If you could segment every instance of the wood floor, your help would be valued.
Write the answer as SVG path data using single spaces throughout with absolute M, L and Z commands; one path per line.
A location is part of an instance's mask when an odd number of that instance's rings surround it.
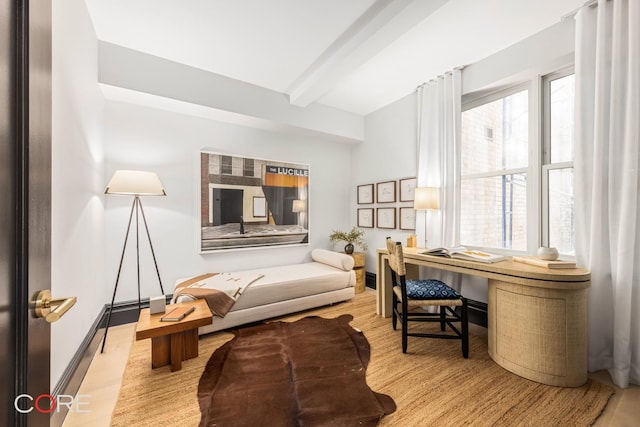
M 84 400 L 89 402 L 85 408 L 89 412 L 83 413 L 70 412 L 65 419 L 63 427 L 89 426 L 94 427 L 110 426 L 111 415 L 118 396 L 124 371 L 135 331 L 135 323 L 110 328 L 105 350 L 102 354 L 98 350 L 82 383 L 78 394 L 88 396 Z M 616 427 L 637 426 L 640 418 L 640 386 L 632 386 L 623 390 L 616 388 L 616 392 L 609 402 L 604 412 L 594 425 L 598 427 Z M 603 383 L 612 385 L 609 375 L 605 370 L 588 375 L 592 378 Z M 486 329 L 470 324 L 471 331 L 477 334 L 486 333 Z

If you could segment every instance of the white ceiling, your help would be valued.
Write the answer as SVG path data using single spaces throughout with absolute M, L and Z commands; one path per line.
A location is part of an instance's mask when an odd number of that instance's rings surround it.
M 291 104 L 304 107 L 314 102 L 361 115 L 366 115 L 410 93 L 420 84 L 455 67 L 472 63 L 509 46 L 558 22 L 562 16 L 578 8 L 583 0 L 85 0 L 99 40 L 147 53 L 287 95 Z

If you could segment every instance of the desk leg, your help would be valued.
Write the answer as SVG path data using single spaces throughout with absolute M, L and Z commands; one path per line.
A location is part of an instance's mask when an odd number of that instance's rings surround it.
M 388 260 L 388 255 L 384 254 L 378 253 L 376 273 L 376 291 L 377 295 L 376 302 L 376 314 L 377 314 L 383 317 L 390 317 L 392 314 L 392 291 L 391 278 Z
M 382 315 L 383 297 L 383 285 L 384 281 L 383 277 L 384 271 L 384 259 L 381 253 L 377 253 L 376 266 L 376 315 Z
M 376 274 L 376 314 L 385 317 L 390 317 L 393 311 L 392 302 L 392 281 L 387 254 L 377 253 Z M 411 264 L 405 261 L 407 272 L 407 277 L 412 278 L 419 278 L 419 266 L 417 265 Z

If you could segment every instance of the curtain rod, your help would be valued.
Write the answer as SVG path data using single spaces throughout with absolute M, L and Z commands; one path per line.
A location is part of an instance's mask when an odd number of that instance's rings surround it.
M 450 71 L 448 71 L 436 77 L 424 82 L 417 86 L 414 90 L 414 92 L 417 91 L 424 86 L 429 83 L 436 81 L 440 78 L 443 77 L 448 74 L 452 74 L 454 70 L 462 70 L 467 66 L 463 65 L 461 66 L 455 67 Z
M 586 2 L 580 7 L 561 16 L 561 21 L 562 21 L 573 18 L 581 8 L 587 7 L 594 8 L 598 6 L 598 0 L 589 0 Z

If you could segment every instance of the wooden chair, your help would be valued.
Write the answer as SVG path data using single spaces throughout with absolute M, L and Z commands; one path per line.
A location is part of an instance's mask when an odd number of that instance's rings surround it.
M 468 358 L 469 347 L 468 342 L 468 325 L 467 300 L 456 291 L 441 281 L 432 279 L 426 280 L 406 280 L 406 269 L 403 255 L 402 244 L 387 237 L 387 246 L 393 287 L 392 300 L 393 304 L 392 325 L 396 331 L 397 320 L 400 319 L 402 330 L 402 352 L 407 353 L 407 336 L 450 339 L 461 339 L 463 357 Z M 408 332 L 408 322 L 439 322 L 441 333 Z M 438 313 L 431 313 L 426 311 L 421 307 L 435 306 L 439 307 Z M 460 328 L 455 327 L 454 323 L 460 323 Z M 459 312 L 452 308 L 459 307 Z M 446 331 L 448 326 L 451 331 Z

